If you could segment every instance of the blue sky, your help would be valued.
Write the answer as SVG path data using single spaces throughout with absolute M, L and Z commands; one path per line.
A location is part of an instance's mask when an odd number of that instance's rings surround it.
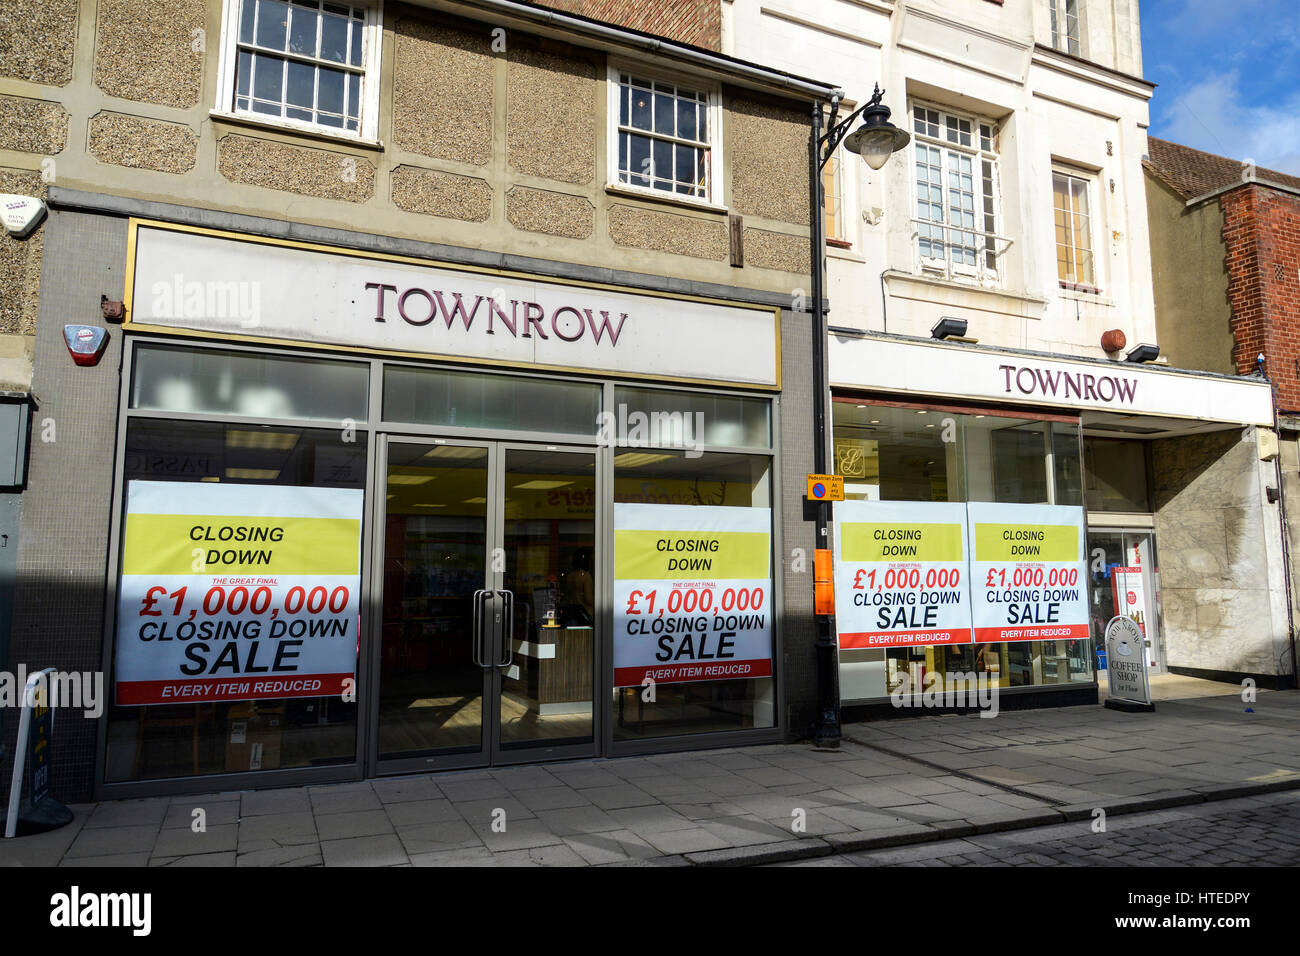
M 1199 149 L 1300 176 L 1300 0 L 1140 0 L 1144 76 L 1158 86 L 1151 103 L 1151 134 Z

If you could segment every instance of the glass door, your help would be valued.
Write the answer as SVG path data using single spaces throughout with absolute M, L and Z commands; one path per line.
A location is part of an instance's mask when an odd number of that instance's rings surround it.
M 1091 620 L 1095 647 L 1104 648 L 1104 627 L 1113 617 L 1123 614 L 1131 617 L 1143 632 L 1147 649 L 1148 668 L 1158 672 L 1164 668 L 1158 567 L 1154 552 L 1154 535 L 1148 531 L 1090 530 L 1088 537 L 1090 557 L 1092 606 Z
M 594 686 L 596 682 L 597 505 L 599 501 L 594 451 L 566 450 L 553 446 L 507 446 L 500 449 L 499 567 L 498 586 L 507 600 L 499 666 L 493 669 L 498 718 L 494 742 L 494 763 L 594 754 Z
M 382 569 L 378 676 L 377 757 L 384 770 L 420 769 L 432 766 L 465 766 L 483 763 L 487 747 L 484 704 L 490 685 L 482 638 L 492 582 L 488 569 L 489 541 L 493 522 L 491 448 L 485 445 L 412 442 L 389 439 L 385 447 L 382 533 L 375 535 L 376 547 L 382 549 L 375 566 Z
M 386 481 L 376 574 L 382 574 L 375 754 L 380 773 L 593 755 L 595 743 L 593 705 L 598 643 L 595 626 L 597 486 L 594 450 L 484 442 L 455 443 L 388 438 L 382 465 Z

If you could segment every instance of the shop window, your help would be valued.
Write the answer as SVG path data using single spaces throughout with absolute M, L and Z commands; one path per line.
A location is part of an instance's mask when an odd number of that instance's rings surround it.
M 934 408 L 902 407 L 838 400 L 832 403 L 836 472 L 844 475 L 846 500 L 1022 503 L 1076 505 L 1081 503 L 1078 424 L 1016 418 L 993 412 L 957 412 Z M 999 688 L 1062 685 L 1093 680 L 1090 641 L 1066 640 L 1005 643 L 839 650 L 841 697 L 846 702 L 884 699 L 907 679 L 913 688 L 921 688 L 925 673 L 985 673 Z
M 704 202 L 716 202 L 720 197 L 715 183 L 719 182 L 719 98 L 718 91 L 610 68 L 610 117 L 614 125 L 610 135 L 610 184 Z
M 1079 429 L 1076 425 L 1051 423 L 1053 462 L 1053 471 L 1056 488 L 1055 504 L 1063 505 L 1083 505 L 1083 473 Z
M 765 399 L 686 391 L 618 386 L 614 391 L 614 407 L 611 411 L 609 425 L 617 430 L 617 444 L 621 446 L 656 445 L 681 448 L 702 445 L 736 448 L 767 448 L 771 446 L 771 403 Z
M 616 512 L 619 504 L 637 504 L 746 509 L 766 509 L 769 533 L 772 498 L 771 456 L 707 452 L 693 459 L 688 451 L 625 452 L 615 457 L 614 497 Z M 644 686 L 614 687 L 614 741 L 640 740 L 687 734 L 775 727 L 775 685 L 773 676 L 655 683 L 653 701 L 647 701 Z M 759 586 L 765 595 L 750 611 L 764 614 L 769 633 L 773 632 L 772 620 L 763 609 L 773 606 L 771 577 Z M 726 581 L 719 581 L 710 600 L 726 603 Z M 774 651 L 770 642 L 758 652 L 770 661 Z M 668 600 L 662 593 L 656 599 Z
M 1144 513 L 1150 512 L 1145 446 L 1142 441 L 1085 437 L 1084 441 L 1086 500 L 1088 511 Z
M 916 245 L 921 272 L 939 272 L 950 278 L 997 280 L 1002 241 L 997 233 L 998 132 L 994 122 L 974 116 L 959 115 L 917 104 L 913 108 L 913 136 Z
M 329 3 L 317 0 L 228 0 L 222 63 L 222 87 L 217 110 L 371 140 L 376 136 L 379 78 L 380 2 Z
M 837 403 L 833 410 L 836 471 L 845 477 L 845 497 L 851 500 L 964 501 L 962 449 L 962 416 L 948 414 L 935 410 Z
M 383 384 L 383 417 L 384 421 L 450 427 L 542 432 L 590 436 L 598 430 L 602 387 L 594 383 L 480 374 L 416 367 L 390 365 L 385 368 Z
M 363 364 L 332 362 L 260 353 L 210 350 L 155 344 L 139 344 L 134 351 L 130 405 L 132 409 L 190 413 L 239 415 L 244 417 L 361 422 L 367 419 L 369 367 Z
M 160 577 L 153 617 L 138 599 L 118 612 L 117 633 L 133 636 L 147 622 L 153 627 L 127 655 L 142 672 L 138 680 L 123 673 L 118 637 L 114 641 L 115 704 L 109 714 L 106 778 L 107 783 L 352 763 L 356 756 L 357 705 L 342 694 L 279 697 L 265 691 L 234 699 L 213 685 L 271 678 L 278 662 L 283 672 L 300 663 L 302 674 L 313 673 L 317 650 L 295 642 L 276 659 L 281 640 L 270 638 L 271 603 L 298 600 L 251 583 L 206 586 L 213 577 Z M 286 499 L 300 500 L 307 489 L 352 490 L 358 527 L 367 467 L 368 437 L 364 431 L 348 436 L 337 430 L 135 418 L 128 420 L 123 471 L 125 489 L 121 587 L 133 555 L 149 556 L 155 544 L 126 520 L 132 490 L 149 483 L 166 482 L 168 510 L 194 522 L 196 541 L 221 521 L 210 516 L 211 488 L 254 489 L 245 501 L 284 487 L 292 492 Z M 196 701 L 125 706 L 126 691 L 147 696 L 152 691 L 150 678 L 163 657 L 175 657 L 191 675 L 201 660 L 209 680 Z M 216 605 L 228 600 L 246 602 L 238 617 L 259 622 L 258 640 L 245 631 L 239 639 L 209 639 L 199 627 L 222 616 Z M 356 608 L 358 598 L 337 590 L 356 581 L 341 574 L 315 597 Z M 332 669 L 355 673 L 355 639 L 348 633 L 343 650 L 351 649 L 351 661 L 329 660 Z M 173 615 L 173 601 L 189 601 L 193 631 L 184 636 L 185 615 Z M 203 581 L 203 593 L 177 597 L 179 587 Z M 344 563 L 357 560 L 349 545 L 337 557 Z M 229 524 L 250 528 L 257 519 L 240 519 Z M 255 662 L 249 651 L 256 643 L 261 651 Z M 345 613 L 347 627 L 356 627 L 355 619 Z M 272 548 L 264 543 L 239 547 Z M 293 520 L 277 513 L 273 521 Z M 312 600 L 304 588 L 303 603 Z

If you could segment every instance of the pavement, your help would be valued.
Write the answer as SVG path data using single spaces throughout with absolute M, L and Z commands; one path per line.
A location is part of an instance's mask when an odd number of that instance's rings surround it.
M 1159 699 L 1155 713 L 1121 713 L 1097 705 L 1001 712 L 991 720 L 977 714 L 901 716 L 847 725 L 839 750 L 817 750 L 809 744 L 774 745 L 395 777 L 306 787 L 76 804 L 74 823 L 49 833 L 0 842 L 0 865 L 71 866 L 186 866 L 727 865 L 769 863 L 861 853 L 1068 824 L 1078 831 L 1103 808 L 1109 818 L 1300 788 L 1300 691 L 1261 691 L 1251 704 L 1219 688 L 1176 700 Z

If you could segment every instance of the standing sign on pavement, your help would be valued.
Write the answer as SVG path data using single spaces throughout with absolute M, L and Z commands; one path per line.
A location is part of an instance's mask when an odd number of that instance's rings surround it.
M 1143 632 L 1135 621 L 1127 615 L 1117 615 L 1111 619 L 1105 630 L 1105 639 L 1108 661 L 1108 695 L 1104 705 L 1113 709 L 1152 711 L 1154 707 L 1151 702 Z

